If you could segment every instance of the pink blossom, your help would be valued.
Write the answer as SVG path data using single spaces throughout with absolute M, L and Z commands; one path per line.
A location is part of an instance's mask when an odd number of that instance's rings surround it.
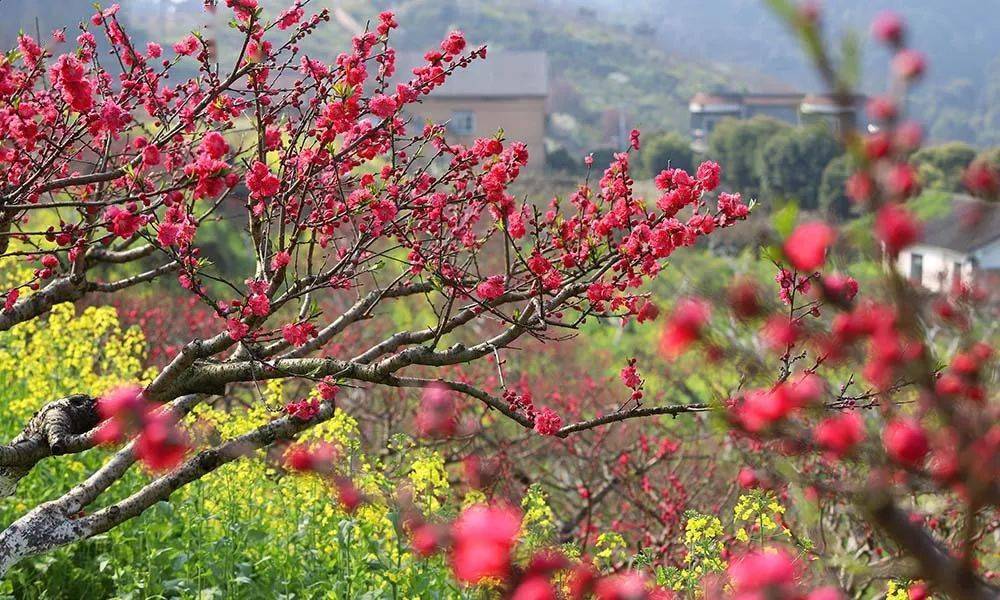
M 902 464 L 910 466 L 918 466 L 928 454 L 930 448 L 927 436 L 923 428 L 917 421 L 910 419 L 899 419 L 889 423 L 883 433 L 883 441 L 887 452 L 892 459 Z
M 785 242 L 783 249 L 790 262 L 795 269 L 808 272 L 818 269 L 825 261 L 827 251 L 836 238 L 836 230 L 822 222 L 810 222 L 798 226 Z
M 487 578 L 506 579 L 510 572 L 512 551 L 521 527 L 521 515 L 516 509 L 499 506 L 476 505 L 464 510 L 455 522 L 452 528 L 454 542 L 451 553 L 451 564 L 455 577 L 462 582 L 477 583 Z
M 535 418 L 534 427 L 535 431 L 543 435 L 551 436 L 556 434 L 562 426 L 562 418 L 554 411 L 547 407 L 538 408 Z
M 504 277 L 501 275 L 493 275 L 478 284 L 476 288 L 477 294 L 483 299 L 487 301 L 495 300 L 502 296 L 505 292 L 504 285 Z
M 189 35 L 173 45 L 173 50 L 178 54 L 186 56 L 193 54 L 198 50 L 200 43 L 198 39 L 193 35 Z
M 246 175 L 246 183 L 252 198 L 264 198 L 272 196 L 276 194 L 280 186 L 280 181 L 268 168 L 263 162 L 255 161 Z
M 397 102 L 393 97 L 383 94 L 375 94 L 369 101 L 369 110 L 376 116 L 383 119 L 392 115 L 397 110 Z
M 837 457 L 841 457 L 851 452 L 864 438 L 864 424 L 860 415 L 856 412 L 849 412 L 825 419 L 814 428 L 813 436 L 817 444 Z

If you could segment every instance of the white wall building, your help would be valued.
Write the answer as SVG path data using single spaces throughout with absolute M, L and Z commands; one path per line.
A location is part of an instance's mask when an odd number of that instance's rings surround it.
M 953 208 L 947 216 L 926 222 L 921 242 L 901 252 L 897 260 L 897 267 L 902 274 L 931 291 L 948 291 L 958 282 L 969 285 L 973 282 L 992 284 L 996 275 L 1000 272 L 1000 205 L 982 202 L 966 196 L 958 196 L 953 199 Z

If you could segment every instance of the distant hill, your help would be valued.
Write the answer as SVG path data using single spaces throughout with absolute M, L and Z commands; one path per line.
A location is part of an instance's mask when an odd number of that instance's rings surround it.
M 449 29 L 461 28 L 470 40 L 497 49 L 543 50 L 548 53 L 552 81 L 550 134 L 574 151 L 590 150 L 608 144 L 618 130 L 619 109 L 624 112 L 628 128 L 639 126 L 647 130 L 687 130 L 687 102 L 694 91 L 741 78 L 730 70 L 707 63 L 685 59 L 660 48 L 650 39 L 569 8 L 561 8 L 546 0 L 426 0 L 382 1 L 372 2 L 344 2 L 345 6 L 354 17 L 362 22 L 380 9 L 393 8 L 402 27 L 395 41 L 401 48 L 422 49 L 434 47 Z
M 558 7 L 550 0 L 316 0 L 308 6 L 313 11 L 323 6 L 341 11 L 331 23 L 321 28 L 321 32 L 304 45 L 308 53 L 330 59 L 348 43 L 351 25 L 374 19 L 380 10 L 391 8 L 397 12 L 402 27 L 395 37 L 397 47 L 404 50 L 424 50 L 434 47 L 451 28 L 463 29 L 470 41 L 498 49 L 545 50 L 549 57 L 552 83 L 550 136 L 575 154 L 615 144 L 621 111 L 627 127 L 639 126 L 647 130 L 687 130 L 687 100 L 698 89 L 728 85 L 751 85 L 756 77 L 743 77 L 738 70 L 682 56 L 659 47 L 651 35 L 607 23 L 574 7 Z M 139 39 L 173 41 L 213 20 L 203 12 L 201 0 L 130 0 L 122 3 L 122 16 Z M 39 29 L 45 35 L 60 24 L 70 25 L 91 13 L 90 0 L 60 0 L 59 12 L 40 11 L 37 0 L 1 0 L 6 24 L 2 39 L 6 47 L 12 44 L 19 26 L 33 33 L 36 12 L 41 20 Z M 220 17 L 213 25 L 215 35 L 220 37 L 220 53 L 225 53 L 231 34 Z M 261 3 L 270 9 L 288 4 L 282 0 L 267 0 Z
M 829 0 L 825 1 L 824 24 L 834 34 L 849 28 L 861 34 L 862 41 L 869 42 L 868 27 L 873 17 L 881 10 L 892 9 L 904 15 L 910 25 L 912 43 L 928 55 L 930 66 L 928 78 L 916 92 L 912 107 L 929 126 L 930 135 L 938 140 L 959 139 L 986 146 L 1000 143 L 1000 34 L 1000 2 L 993 0 Z M 564 8 L 589 14 L 633 28 L 640 24 L 653 30 L 654 43 L 668 52 L 727 64 L 740 69 L 765 73 L 807 91 L 818 85 L 794 39 L 774 17 L 762 0 L 553 0 Z M 865 91 L 877 90 L 885 71 L 885 51 L 868 42 L 865 47 Z

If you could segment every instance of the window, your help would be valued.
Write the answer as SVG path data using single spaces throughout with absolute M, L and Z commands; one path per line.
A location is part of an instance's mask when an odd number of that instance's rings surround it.
M 472 135 L 475 130 L 475 115 L 472 111 L 462 110 L 453 112 L 448 124 L 448 130 L 455 135 Z
M 923 256 L 920 254 L 912 253 L 910 259 L 910 279 L 916 282 L 922 282 L 923 278 Z

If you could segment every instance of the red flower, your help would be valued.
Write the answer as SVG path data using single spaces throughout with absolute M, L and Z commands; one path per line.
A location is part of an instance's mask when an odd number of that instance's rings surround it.
M 741 488 L 746 489 L 756 488 L 760 485 L 760 481 L 755 471 L 747 466 L 740 469 L 737 478 L 737 482 Z
M 448 55 L 455 55 L 462 52 L 466 45 L 466 41 L 464 35 L 461 31 L 451 31 L 448 35 L 441 43 L 440 48 Z
M 558 432 L 562 425 L 562 418 L 554 411 L 547 407 L 541 407 L 537 412 L 535 417 L 534 430 L 542 435 L 554 435 Z
M 421 436 L 437 438 L 451 437 L 457 428 L 457 421 L 456 406 L 452 390 L 447 386 L 439 382 L 434 382 L 425 388 L 416 418 L 417 430 Z
M 929 443 L 926 433 L 919 423 L 911 419 L 899 419 L 888 424 L 883 435 L 883 440 L 887 453 L 895 461 L 908 466 L 918 466 L 924 459 L 929 451 Z
M 916 79 L 922 76 L 926 69 L 926 60 L 923 54 L 915 50 L 909 49 L 904 49 L 897 53 L 892 62 L 892 68 L 895 73 L 904 79 L 911 80 Z
M 868 101 L 866 109 L 871 118 L 877 121 L 888 121 L 895 118 L 898 113 L 898 107 L 893 99 L 885 96 L 877 96 Z
M 316 388 L 322 399 L 329 401 L 335 399 L 340 387 L 335 384 L 333 379 L 329 377 L 326 377 L 318 383 Z
M 199 49 L 200 44 L 197 38 L 193 35 L 189 35 L 173 45 L 173 49 L 177 54 L 184 55 L 190 55 L 195 53 Z
M 680 300 L 665 325 L 660 342 L 660 351 L 669 358 L 675 358 L 685 352 L 691 344 L 701 339 L 704 327 L 708 324 L 711 313 L 711 307 L 706 301 L 696 298 L 688 298 Z
M 74 111 L 81 113 L 89 112 L 93 106 L 93 87 L 90 81 L 84 77 L 84 64 L 75 56 L 65 54 L 60 56 L 56 62 L 50 69 L 49 73 L 55 87 L 60 91 L 63 98 Z
M 189 447 L 187 437 L 182 430 L 177 427 L 174 418 L 167 413 L 149 411 L 147 415 L 140 434 L 138 435 L 134 449 L 137 458 L 153 471 L 160 471 L 172 469 L 181 463 Z
M 375 94 L 369 101 L 369 110 L 376 116 L 383 119 L 392 115 L 397 110 L 397 102 L 393 97 L 382 94 Z
M 304 16 L 304 11 L 299 2 L 296 2 L 294 5 L 288 8 L 279 15 L 277 22 L 277 26 L 279 30 L 284 30 L 289 28 L 296 24 Z
M 249 331 L 249 326 L 238 319 L 232 318 L 227 320 L 227 332 L 230 338 L 236 341 L 242 340 L 246 336 Z
M 456 578 L 465 583 L 477 583 L 486 578 L 506 579 L 510 575 L 511 553 L 520 530 L 521 522 L 521 514 L 514 508 L 496 506 L 476 505 L 464 510 L 455 522 L 452 528 L 454 542 L 451 555 L 451 565 Z
M 252 198 L 263 198 L 275 195 L 278 191 L 280 183 L 279 179 L 268 169 L 267 165 L 259 161 L 255 161 L 250 170 L 246 175 L 246 184 Z
M 441 549 L 444 535 L 439 527 L 431 524 L 422 524 L 415 528 L 411 533 L 411 545 L 416 553 L 422 557 L 429 557 Z
M 717 188 L 720 182 L 721 168 L 717 163 L 710 161 L 704 161 L 699 166 L 696 175 L 698 179 L 705 191 L 712 191 Z
M 848 305 L 856 296 L 859 290 L 859 284 L 855 279 L 847 275 L 835 273 L 824 277 L 820 280 L 823 296 L 834 303 L 843 306 Z
M 912 196 L 918 191 L 919 186 L 917 173 L 913 166 L 908 163 L 900 163 L 893 166 L 888 173 L 886 183 L 889 190 L 895 197 L 904 199 Z
M 858 443 L 864 439 L 864 422 L 857 412 L 850 412 L 837 416 L 828 418 L 819 423 L 814 429 L 813 436 L 817 444 L 835 456 L 840 457 L 850 453 Z
M 990 197 L 994 196 L 1000 192 L 1000 174 L 987 163 L 982 161 L 978 161 L 971 164 L 965 171 L 963 177 L 963 184 L 972 194 L 982 196 Z
M 514 600 L 557 600 L 558 596 L 555 589 L 546 577 L 534 575 L 524 579 L 513 592 L 509 599 Z
M 205 135 L 199 147 L 199 152 L 206 154 L 213 160 L 219 160 L 229 152 L 229 146 L 222 134 L 216 131 L 211 131 Z
M 794 587 L 795 567 L 793 557 L 782 549 L 771 548 L 749 553 L 731 563 L 728 570 L 729 577 L 735 593 L 733 597 L 738 600 L 748 600 L 769 597 L 790 597 Z
M 483 299 L 489 301 L 495 300 L 504 294 L 504 277 L 501 275 L 494 275 L 489 277 L 485 280 L 479 283 L 476 289 L 477 294 Z
M 304 399 L 297 401 L 287 403 L 285 407 L 286 413 L 300 420 L 305 421 L 311 420 L 319 413 L 320 407 L 319 400 L 315 399 Z
M 761 330 L 762 339 L 767 347 L 776 352 L 784 352 L 800 340 L 802 329 L 797 320 L 789 319 L 786 315 L 776 315 L 770 317 Z
M 597 584 L 595 590 L 595 597 L 599 600 L 644 600 L 650 597 L 649 585 L 642 574 L 635 572 L 628 572 L 601 579 Z
M 109 231 L 126 240 L 132 238 L 136 233 L 145 223 L 145 218 L 141 215 L 129 210 L 128 207 L 125 208 L 115 205 L 107 208 L 105 212 L 105 216 L 109 223 L 107 227 Z
M 151 469 L 159 471 L 173 468 L 181 462 L 189 447 L 187 437 L 178 426 L 173 415 L 160 409 L 159 405 L 150 402 L 144 397 L 142 388 L 136 384 L 116 388 L 98 400 L 98 412 L 103 421 L 96 434 L 97 443 L 114 443 L 132 435 L 136 436 L 134 450 L 136 457 Z
M 272 258 L 271 265 L 271 269 L 276 270 L 281 269 L 289 264 L 291 259 L 290 254 L 286 251 L 281 251 L 276 253 Z
M 896 13 L 889 11 L 885 11 L 878 14 L 872 24 L 872 33 L 875 38 L 884 43 L 892 45 L 898 45 L 902 43 L 904 34 L 904 24 L 902 18 Z
M 285 341 L 296 347 L 301 347 L 308 343 L 309 339 L 316 337 L 317 333 L 316 327 L 312 324 L 307 322 L 286 324 L 282 329 L 282 334 Z
M 849 198 L 856 202 L 861 203 L 866 202 L 871 196 L 873 191 L 874 185 L 870 176 L 862 172 L 856 172 L 849 177 L 845 184 L 845 192 Z
M 142 148 L 143 166 L 148 167 L 154 166 L 159 164 L 161 160 L 161 154 L 159 149 L 156 145 L 150 144 Z
M 328 443 L 321 443 L 310 446 L 299 444 L 289 446 L 284 455 L 285 464 L 290 470 L 301 472 L 311 471 L 319 473 L 329 473 L 332 469 L 338 454 L 336 448 Z
M 20 295 L 20 291 L 16 288 L 15 288 L 8 291 L 5 297 L 4 306 L 3 310 L 6 312 L 12 310 Z
M 887 204 L 880 209 L 876 217 L 875 227 L 877 236 L 883 243 L 888 254 L 892 256 L 898 255 L 899 251 L 911 245 L 920 239 L 922 231 L 921 225 L 907 209 L 897 204 Z
M 805 600 L 844 600 L 843 594 L 836 587 L 829 586 L 817 589 L 811 592 L 807 595 Z M 912 594 L 909 600 L 913 600 Z

